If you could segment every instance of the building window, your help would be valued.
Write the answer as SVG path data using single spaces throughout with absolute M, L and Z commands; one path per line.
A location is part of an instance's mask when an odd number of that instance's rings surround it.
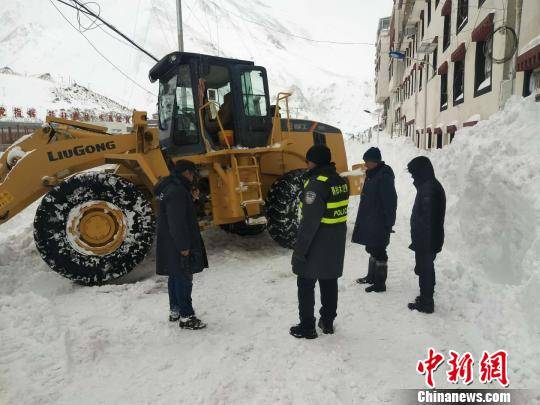
M 421 93 L 422 89 L 423 75 L 423 67 L 421 67 L 419 81 L 419 90 Z
M 534 91 L 536 86 L 535 80 L 535 76 L 533 70 L 529 70 L 524 72 L 523 97 L 527 97 L 531 95 Z
M 440 93 L 440 111 L 445 111 L 448 107 L 448 74 L 442 74 L 441 76 Z
M 478 2 L 478 6 L 479 8 L 484 4 L 485 0 L 479 0 Z
M 464 60 L 454 62 L 454 69 L 453 92 L 453 102 L 454 106 L 460 104 L 464 102 L 464 75 L 465 71 L 464 66 L 465 68 Z
M 427 5 L 427 23 L 428 27 L 431 21 L 431 7 L 432 3 L 431 0 L 428 0 L 426 1 Z
M 491 91 L 492 87 L 492 59 L 485 56 L 487 52 L 491 52 L 492 42 L 491 40 L 487 42 L 477 42 L 476 45 L 475 70 L 475 91 L 474 93 L 475 97 L 485 94 Z
M 425 38 L 424 37 L 425 31 L 425 27 L 424 14 L 422 10 L 420 17 L 421 33 L 421 39 Z
M 450 44 L 451 28 L 451 15 L 445 15 L 444 18 L 443 39 L 443 52 L 448 48 Z
M 459 33 L 467 23 L 468 21 L 468 15 L 469 1 L 467 0 L 458 0 L 457 17 L 456 26 L 457 24 L 457 31 L 455 32 Z
M 436 74 L 436 72 L 438 61 L 438 47 L 434 49 L 433 56 L 433 76 L 437 75 Z

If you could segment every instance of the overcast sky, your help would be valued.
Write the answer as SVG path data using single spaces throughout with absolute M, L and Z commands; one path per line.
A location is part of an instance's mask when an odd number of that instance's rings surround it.
M 298 25 L 289 27 L 292 33 L 304 30 L 310 33 L 313 38 L 327 40 L 375 43 L 378 24 L 379 19 L 391 15 L 393 0 L 271 0 L 268 4 L 282 13 L 290 20 L 297 21 Z M 340 51 L 342 55 L 340 59 L 347 66 L 342 66 L 342 70 L 351 72 L 362 65 L 364 73 L 368 69 L 373 70 L 374 48 L 369 46 L 354 46 L 336 45 L 335 49 Z

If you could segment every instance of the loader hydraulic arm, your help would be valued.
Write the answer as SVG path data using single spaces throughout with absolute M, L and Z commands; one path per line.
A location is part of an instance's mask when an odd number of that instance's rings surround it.
M 159 138 L 155 131 L 147 127 L 146 114 L 142 112 L 135 112 L 133 118 L 133 130 L 129 133 L 117 135 L 106 134 L 106 128 L 80 122 L 49 118 L 43 126 L 32 134 L 24 137 L 9 147 L 0 158 L 0 224 L 4 223 L 47 192 L 50 188 L 55 186 L 71 175 L 109 163 L 109 156 L 112 162 L 122 164 L 122 157 L 126 156 L 126 161 L 134 161 L 143 162 L 147 155 L 152 155 L 153 162 L 144 165 L 149 178 L 154 182 L 162 175 L 167 173 L 166 163 L 159 152 Z

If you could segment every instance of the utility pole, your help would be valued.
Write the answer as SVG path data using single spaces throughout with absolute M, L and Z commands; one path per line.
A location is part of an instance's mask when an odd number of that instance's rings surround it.
M 178 39 L 178 47 L 180 52 L 184 52 L 183 28 L 182 11 L 182 2 L 181 0 L 177 0 L 177 17 Z

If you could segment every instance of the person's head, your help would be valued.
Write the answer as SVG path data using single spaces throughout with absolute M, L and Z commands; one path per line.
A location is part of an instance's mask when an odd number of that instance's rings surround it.
M 381 153 L 379 149 L 375 147 L 371 147 L 364 153 L 363 158 L 367 170 L 371 170 L 375 168 L 382 162 L 382 158 Z
M 331 152 L 329 148 L 325 145 L 314 145 L 306 152 L 306 160 L 310 169 L 323 165 L 327 165 L 331 163 Z
M 421 182 L 429 179 L 435 177 L 433 166 L 429 158 L 422 156 L 418 156 L 410 161 L 407 166 L 409 172 L 415 181 Z
M 176 176 L 180 176 L 186 179 L 190 182 L 193 182 L 195 175 L 197 171 L 196 165 L 192 162 L 187 160 L 180 160 L 175 163 L 174 169 L 174 173 Z

